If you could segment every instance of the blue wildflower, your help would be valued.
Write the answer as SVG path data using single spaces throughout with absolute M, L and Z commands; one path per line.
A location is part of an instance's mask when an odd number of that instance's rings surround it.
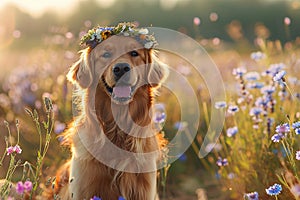
M 296 136 L 297 135 L 299 135 L 300 133 L 300 128 L 299 128 L 295 129 Z
M 247 193 L 244 195 L 244 199 L 247 200 L 259 200 L 259 196 L 257 192 L 255 191 L 256 192 Z
M 234 114 L 235 113 L 239 111 L 239 110 L 238 106 L 234 105 L 230 105 L 228 108 L 228 113 Z
M 226 132 L 228 137 L 231 137 L 238 133 L 238 128 L 239 127 L 235 126 L 231 128 L 228 128 Z
M 225 166 L 228 165 L 228 160 L 226 158 L 222 159 L 221 157 L 218 157 L 218 160 L 216 162 L 217 165 L 221 167 L 221 166 Z
M 250 58 L 251 56 L 251 59 L 255 60 L 253 61 L 258 61 L 265 58 L 267 56 L 265 54 L 259 51 L 251 53 Z
M 260 82 L 252 82 L 254 83 L 249 83 L 247 84 L 247 88 L 252 89 L 260 89 L 264 87 L 264 83 Z
M 250 72 L 246 73 L 244 77 L 245 77 L 246 80 L 251 81 L 255 81 L 260 79 L 260 74 L 259 73 L 254 71 L 255 72 Z
M 184 154 L 179 155 L 178 160 L 182 162 L 185 162 L 187 159 L 187 155 L 183 153 Z
M 250 116 L 257 116 L 261 114 L 263 110 L 259 107 L 253 107 L 252 109 L 251 107 L 250 113 L 249 111 Z
M 276 126 L 276 131 L 275 129 L 276 133 L 281 133 L 282 134 L 290 132 L 290 127 L 288 123 L 286 123 Z
M 286 65 L 282 63 L 278 63 L 274 64 L 271 64 L 269 68 L 262 74 L 264 75 L 268 75 L 272 77 L 273 77 L 281 70 L 286 67 Z
M 281 133 L 277 133 L 279 134 L 274 134 L 271 138 L 272 141 L 277 143 L 281 141 L 281 139 L 285 137 L 285 135 Z
M 268 85 L 261 88 L 261 93 L 263 94 L 270 95 L 275 92 L 275 87 L 270 85 Z
M 279 71 L 278 74 L 277 72 L 273 78 L 273 81 L 278 82 L 284 81 L 284 76 L 286 75 L 286 71 L 282 70 L 283 71 Z
M 123 197 L 121 196 L 117 198 L 119 199 L 117 200 L 127 200 Z
M 233 70 L 232 74 L 236 76 L 236 78 L 242 77 L 246 72 L 246 69 L 243 67 L 239 67 L 241 68 L 237 68 L 233 69 Z
M 282 187 L 281 185 L 276 183 L 277 184 L 273 184 L 275 185 L 269 187 L 269 188 L 266 189 L 266 193 L 271 196 L 272 196 L 276 195 L 275 196 L 279 194 L 280 194 L 281 190 L 282 192 Z
M 294 122 L 292 125 L 292 128 L 295 129 L 296 129 L 300 128 L 300 121 L 296 121 L 298 122 Z
M 270 101 L 270 99 L 268 98 L 258 97 L 255 102 L 255 106 L 259 107 L 257 106 L 263 106 L 263 107 L 267 106 Z
M 227 105 L 225 101 L 217 101 L 219 102 L 215 102 L 215 108 L 218 109 L 225 108 Z

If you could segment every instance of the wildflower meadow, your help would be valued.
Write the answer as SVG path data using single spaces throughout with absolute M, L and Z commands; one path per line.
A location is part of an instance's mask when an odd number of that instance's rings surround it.
M 158 187 L 159 199 L 172 200 L 196 199 L 201 200 L 237 200 L 300 199 L 300 40 L 300 36 L 293 24 L 299 21 L 297 12 L 300 7 L 299 1 L 291 1 L 289 5 L 292 10 L 289 15 L 282 16 L 276 21 L 278 25 L 276 29 L 269 28 L 253 16 L 253 27 L 244 29 L 238 14 L 231 19 L 216 8 L 202 16 L 194 14 L 180 20 L 187 20 L 175 30 L 186 35 L 195 41 L 214 63 L 220 74 L 225 89 L 226 97 L 213 103 L 206 80 L 197 73 L 193 64 L 185 58 L 167 51 L 158 52 L 159 58 L 184 79 L 171 82 L 160 90 L 154 106 L 153 120 L 156 129 L 161 130 L 169 141 L 176 137 L 181 137 L 190 142 L 189 148 L 174 157 L 174 161 L 159 170 Z M 66 74 L 70 66 L 79 59 L 80 39 L 90 29 L 100 23 L 106 25 L 113 24 L 118 19 L 110 20 L 94 19 L 88 14 L 82 17 L 78 10 L 71 18 L 60 23 L 47 24 L 47 15 L 42 16 L 36 27 L 46 27 L 46 32 L 25 34 L 18 26 L 25 28 L 21 17 L 14 18 L 15 27 L 11 27 L 0 20 L 0 57 L 0 178 L 0 200 L 25 199 L 42 199 L 41 195 L 47 189 L 54 188 L 56 170 L 70 158 L 70 150 L 62 145 L 63 138 L 62 134 L 73 119 L 72 101 L 73 87 L 66 79 Z M 211 130 L 210 124 L 213 110 L 224 114 L 224 122 L 220 120 L 221 131 L 213 142 L 205 143 L 206 133 Z M 192 96 L 187 89 L 183 104 L 177 99 L 174 86 L 184 85 L 185 81 L 189 83 L 197 100 L 197 108 L 190 106 Z M 199 63 L 205 68 L 207 62 L 194 50 L 189 51 L 189 43 L 178 41 L 169 41 L 170 46 L 186 48 L 185 53 L 189 54 L 194 62 Z M 190 117 L 199 111 L 199 117 L 195 125 L 181 119 L 184 112 Z M 215 32 L 209 37 L 201 25 L 209 24 L 212 30 L 225 30 L 224 35 L 219 35 Z M 92 13 L 92 6 L 82 3 L 83 13 Z M 124 14 L 124 20 L 136 21 L 143 27 L 143 18 L 132 19 Z M 102 14 L 114 18 L 109 12 L 111 8 L 105 8 Z M 192 133 L 191 126 L 196 129 L 196 137 L 191 137 Z M 203 158 L 198 154 L 202 148 L 206 154 Z M 280 38 L 276 38 L 277 29 L 282 30 Z M 178 9 L 188 5 L 178 3 Z M 159 25 L 159 19 L 149 27 Z M 92 200 L 98 200 L 102 197 L 93 196 Z M 181 22 L 173 19 L 172 23 L 177 24 Z M 250 28 L 253 35 L 247 37 Z M 7 17 L 10 12 L 4 10 Z M 14 13 L 21 12 L 14 9 Z M 182 145 L 179 141 L 176 145 Z M 125 199 L 120 196 L 119 200 Z

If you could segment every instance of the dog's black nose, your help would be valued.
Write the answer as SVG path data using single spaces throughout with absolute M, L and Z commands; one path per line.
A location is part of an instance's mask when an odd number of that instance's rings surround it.
M 115 77 L 117 80 L 121 78 L 123 75 L 131 70 L 130 65 L 127 63 L 118 63 L 113 67 L 112 71 L 113 69 L 113 75 L 114 73 Z

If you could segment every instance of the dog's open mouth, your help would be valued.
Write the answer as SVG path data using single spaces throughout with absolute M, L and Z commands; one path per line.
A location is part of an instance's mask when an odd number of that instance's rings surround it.
M 135 86 L 133 86 L 122 84 L 116 84 L 116 85 L 112 87 L 107 84 L 104 77 L 102 75 L 102 81 L 106 89 L 106 90 L 111 97 L 113 101 L 119 104 L 125 104 L 129 103 L 132 99 L 135 90 Z

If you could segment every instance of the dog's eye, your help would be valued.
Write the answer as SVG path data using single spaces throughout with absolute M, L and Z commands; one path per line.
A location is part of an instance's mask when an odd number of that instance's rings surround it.
M 135 51 L 131 51 L 130 54 L 132 57 L 136 57 L 140 54 L 138 52 L 134 50 Z
M 109 58 L 113 55 L 109 52 L 106 52 L 101 56 L 105 58 Z

